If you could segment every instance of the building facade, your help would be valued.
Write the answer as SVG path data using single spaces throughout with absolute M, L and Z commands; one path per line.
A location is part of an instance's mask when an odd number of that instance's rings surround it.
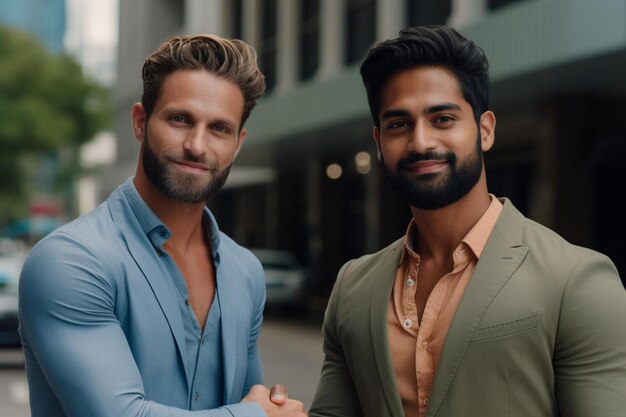
M 12 27 L 31 33 L 37 37 L 48 50 L 54 53 L 61 53 L 64 49 L 64 38 L 66 27 L 66 4 L 65 0 L 22 0 L 18 1 L 10 0 L 0 0 L 0 23 Z
M 623 278 L 626 274 L 626 207 L 623 182 L 626 177 L 626 88 L 622 75 L 626 70 L 626 1 L 603 0 L 603 8 L 586 0 L 144 0 L 121 0 L 116 107 L 119 164 L 105 178 L 106 193 L 134 171 L 138 146 L 131 132 L 129 109 L 140 97 L 142 59 L 169 35 L 205 32 L 241 38 L 255 46 L 269 87 L 247 124 L 249 133 L 226 187 L 210 205 L 218 217 L 222 229 L 246 246 L 292 250 L 311 270 L 311 295 L 327 296 L 343 261 L 381 248 L 404 234 L 411 212 L 387 186 L 378 166 L 371 131 L 373 125 L 358 70 L 362 57 L 374 42 L 396 36 L 399 29 L 407 26 L 449 23 L 484 48 L 491 63 L 492 107 L 498 119 L 495 147 L 486 155 L 489 187 L 494 194 L 510 198 L 526 215 L 555 230 L 573 243 L 598 249 L 612 257 Z

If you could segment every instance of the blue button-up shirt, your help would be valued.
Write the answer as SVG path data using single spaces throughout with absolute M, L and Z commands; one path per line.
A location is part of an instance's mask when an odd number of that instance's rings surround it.
M 209 236 L 216 277 L 216 292 L 203 332 L 186 302 L 187 288 L 178 268 L 162 247 L 172 234 L 139 196 L 131 178 L 111 194 L 107 201 L 90 213 L 66 225 L 44 238 L 34 247 L 25 263 L 20 280 L 20 329 L 24 350 L 33 417 L 101 416 L 108 417 L 149 415 L 153 417 L 261 417 L 267 415 L 258 404 L 241 401 L 252 385 L 262 383 L 261 365 L 256 343 L 262 319 L 265 290 L 262 266 L 250 252 L 219 231 L 210 211 L 206 208 L 203 223 Z
M 189 402 L 190 410 L 200 410 L 217 408 L 222 404 L 223 392 L 223 369 L 221 363 L 222 354 L 219 293 L 219 288 L 216 287 L 215 295 L 208 314 L 204 329 L 201 329 L 189 302 L 189 295 L 186 282 L 174 260 L 163 248 L 164 244 L 171 236 L 171 232 L 147 205 L 138 193 L 132 182 L 127 182 L 122 187 L 122 191 L 127 199 L 132 210 L 144 232 L 154 247 L 178 290 L 176 294 L 184 327 L 187 353 L 186 358 L 186 368 L 192 370 L 191 386 Z M 219 234 L 209 216 L 205 214 L 203 225 L 211 240 L 211 249 L 217 271 L 219 264 Z

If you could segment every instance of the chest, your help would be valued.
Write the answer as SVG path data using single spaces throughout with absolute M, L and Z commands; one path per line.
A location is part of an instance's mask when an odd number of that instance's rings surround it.
M 215 292 L 216 284 L 216 274 L 213 259 L 209 250 L 205 248 L 200 248 L 184 254 L 173 250 L 168 252 L 176 265 L 187 287 L 189 304 L 202 330 L 205 326 L 207 315 L 211 307 Z
M 416 270 L 416 282 L 417 284 L 414 289 L 415 292 L 414 297 L 419 321 L 421 322 L 422 317 L 430 296 L 435 288 L 439 283 L 442 288 L 442 291 L 447 292 L 445 289 L 447 282 L 440 282 L 448 274 L 452 271 L 452 264 L 439 264 L 424 259 L 419 266 L 411 267 Z

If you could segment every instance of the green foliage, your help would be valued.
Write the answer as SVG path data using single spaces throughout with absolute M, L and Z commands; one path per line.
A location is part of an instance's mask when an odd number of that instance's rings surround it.
M 0 174 L 4 176 L 10 173 L 10 177 L 0 179 L 0 202 L 15 200 L 14 207 L 24 207 L 24 190 L 28 189 L 24 183 L 26 176 L 19 161 L 25 157 L 32 158 L 40 154 L 53 153 L 62 148 L 71 147 L 76 155 L 78 146 L 91 139 L 96 132 L 106 127 L 108 123 L 108 91 L 83 75 L 79 64 L 68 56 L 50 54 L 34 39 L 27 34 L 0 26 Z M 0 207 L 0 224 L 17 214 L 10 210 L 6 207 Z M 65 178 L 69 184 L 75 178 Z

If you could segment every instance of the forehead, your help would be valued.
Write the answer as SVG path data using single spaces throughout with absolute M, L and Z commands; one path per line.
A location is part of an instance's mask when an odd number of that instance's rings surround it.
M 181 69 L 175 71 L 166 77 L 161 87 L 159 96 L 154 109 L 173 106 L 183 107 L 191 111 L 195 110 L 212 109 L 227 112 L 236 113 L 233 117 L 241 117 L 243 110 L 244 102 L 243 93 L 237 84 L 204 70 L 191 70 Z
M 424 66 L 407 69 L 399 72 L 390 77 L 381 90 L 380 112 L 397 107 L 401 108 L 421 106 L 426 107 L 442 103 L 454 103 L 460 105 L 464 110 L 472 108 L 463 96 L 460 84 L 455 75 L 447 68 L 432 66 Z

